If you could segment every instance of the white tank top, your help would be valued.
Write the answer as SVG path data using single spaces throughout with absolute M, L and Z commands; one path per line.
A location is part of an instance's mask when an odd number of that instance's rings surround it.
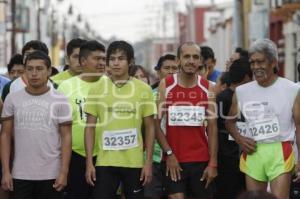
M 261 140 L 257 141 L 260 143 L 267 143 L 281 141 L 293 141 L 295 136 L 295 127 L 292 110 L 297 95 L 299 91 L 299 87 L 293 82 L 284 78 L 278 77 L 276 81 L 272 85 L 268 87 L 262 87 L 255 81 L 242 85 L 236 88 L 236 94 L 239 108 L 244 116 L 247 124 L 254 123 L 258 123 L 265 120 L 267 118 L 277 118 L 276 120 L 279 127 L 279 135 L 274 137 Z

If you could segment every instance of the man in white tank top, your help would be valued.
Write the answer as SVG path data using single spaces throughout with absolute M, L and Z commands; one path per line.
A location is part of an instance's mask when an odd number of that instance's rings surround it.
M 267 39 L 259 39 L 253 43 L 249 50 L 251 67 L 256 81 L 251 82 L 238 87 L 237 88 L 232 100 L 232 104 L 228 119 L 226 121 L 226 127 L 231 135 L 241 147 L 243 152 L 240 161 L 240 170 L 246 174 L 246 182 L 247 190 L 267 190 L 268 183 L 270 183 L 271 192 L 279 198 L 284 199 L 288 198 L 289 194 L 291 180 L 294 169 L 294 161 L 295 157 L 292 147 L 294 140 L 296 129 L 296 141 L 298 144 L 297 148 L 299 149 L 300 141 L 300 101 L 299 88 L 292 82 L 284 78 L 278 77 L 277 72 L 278 55 L 276 45 L 271 41 Z M 236 128 L 236 122 L 240 112 L 244 116 L 246 124 L 245 129 L 247 133 L 242 136 Z M 300 170 L 297 166 L 296 171 L 296 177 L 294 181 L 300 181 Z M 297 158 L 300 155 L 296 154 Z

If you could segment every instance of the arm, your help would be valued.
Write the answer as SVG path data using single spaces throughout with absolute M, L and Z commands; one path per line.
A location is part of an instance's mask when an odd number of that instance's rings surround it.
M 90 114 L 86 113 L 87 115 L 87 120 L 85 130 L 85 134 L 84 139 L 85 137 L 84 144 L 85 142 L 86 161 L 86 179 L 87 183 L 93 186 L 94 186 L 94 181 L 96 181 L 96 173 L 95 168 L 93 162 L 93 152 L 95 137 L 95 127 L 97 122 L 97 118 L 94 116 Z
M 154 140 L 155 136 L 154 127 L 154 119 L 152 114 L 151 116 L 149 116 L 145 117 L 143 121 L 145 126 L 145 136 L 146 154 L 146 159 L 145 164 L 142 171 L 141 178 L 140 180 L 144 180 L 143 185 L 145 185 L 151 182 L 152 174 L 152 170 L 153 154 Z
M 218 143 L 217 124 L 216 120 L 217 116 L 217 109 L 215 99 L 215 95 L 213 91 L 214 87 L 211 85 L 209 87 L 208 105 L 207 114 L 207 120 L 208 124 L 207 125 L 208 145 L 209 150 L 210 158 L 207 168 L 204 171 L 201 180 L 202 182 L 205 178 L 206 179 L 206 183 L 205 187 L 207 188 L 208 186 L 217 175 L 217 159 Z
M 61 191 L 67 184 L 68 173 L 69 171 L 69 167 L 71 156 L 72 147 L 71 128 L 71 122 L 66 122 L 68 123 L 60 124 L 59 126 L 59 130 L 61 137 L 61 158 L 62 156 L 61 166 L 60 170 L 59 175 L 55 182 L 54 187 L 57 191 Z
M 13 119 L 2 120 L 1 139 L 1 155 L 2 171 L 3 175 L 2 180 L 2 187 L 3 189 L 8 191 L 12 191 L 13 189 L 12 177 L 10 171 L 10 162 L 11 150 L 11 146 L 13 127 Z
M 161 147 L 164 153 L 165 152 L 172 149 L 171 148 L 167 141 L 166 137 L 161 128 L 161 120 L 164 115 L 166 111 L 165 102 L 165 88 L 166 88 L 165 84 L 165 80 L 161 80 L 158 90 L 157 105 L 158 111 L 157 118 L 155 121 L 155 132 L 156 138 Z M 171 179 L 174 181 L 180 180 L 181 178 L 180 171 L 182 171 L 179 164 L 177 159 L 173 153 L 172 155 L 168 156 L 167 155 L 166 166 L 166 176 L 170 175 Z
M 251 153 L 255 151 L 255 142 L 253 139 L 241 136 L 236 128 L 237 114 L 238 116 L 239 111 L 236 94 L 234 94 L 232 98 L 232 104 L 227 118 L 225 122 L 225 126 L 229 133 L 241 147 L 243 151 L 250 154 Z
M 293 180 L 296 181 L 300 181 L 300 93 L 298 93 L 298 94 L 295 101 L 293 108 L 293 115 L 296 128 L 296 141 L 298 152 L 297 157 L 298 155 L 298 160 L 295 172 L 296 172 L 296 179 Z

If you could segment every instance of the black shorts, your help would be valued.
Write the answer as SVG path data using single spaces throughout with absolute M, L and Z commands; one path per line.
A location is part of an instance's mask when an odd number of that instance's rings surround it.
M 106 167 L 102 166 L 100 167 L 96 167 L 96 177 L 95 188 L 93 194 L 93 199 L 112 199 L 116 198 L 117 190 L 121 182 L 124 189 L 125 198 L 132 199 L 143 199 L 144 195 L 142 183 L 140 180 L 141 168 L 134 168 L 112 167 Z
M 53 187 L 54 182 L 55 184 L 55 180 L 25 180 L 13 179 L 13 191 L 11 192 L 10 199 L 63 199 L 63 192 L 60 192 L 56 191 Z
M 144 196 L 148 198 L 157 198 L 163 196 L 164 194 L 163 182 L 162 181 L 163 179 L 161 167 L 160 163 L 153 163 L 152 172 L 152 179 L 151 183 L 145 186 L 144 189 Z
M 175 182 L 171 179 L 170 175 L 166 177 L 166 166 L 165 162 L 162 162 L 163 179 L 163 183 L 166 191 L 168 195 L 170 195 L 178 193 L 183 193 L 186 195 L 190 197 L 201 198 L 208 198 L 206 199 L 212 198 L 213 192 L 213 186 L 211 183 L 207 189 L 205 187 L 206 181 L 200 181 L 204 171 L 207 166 L 207 162 L 187 163 L 180 163 L 181 169 L 182 167 L 181 176 L 181 180 Z
M 91 198 L 93 190 L 93 187 L 88 184 L 87 183 L 85 178 L 86 164 L 86 158 L 72 151 L 71 161 L 70 164 L 69 173 L 68 184 L 66 188 L 66 194 L 65 199 L 86 199 Z M 95 157 L 93 160 L 94 160 L 95 163 Z

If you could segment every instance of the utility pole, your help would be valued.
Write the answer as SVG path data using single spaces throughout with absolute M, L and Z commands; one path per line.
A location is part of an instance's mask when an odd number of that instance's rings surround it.
M 16 52 L 15 39 L 16 41 L 16 0 L 11 0 L 11 10 L 12 18 L 11 16 L 12 27 L 11 42 L 11 55 L 14 55 Z
M 190 35 L 190 40 L 194 42 L 195 42 L 195 19 L 194 8 L 194 4 L 193 0 L 190 0 L 189 3 L 190 4 L 189 7 L 189 15 L 188 13 L 189 18 L 189 22 L 190 28 L 189 27 Z
M 41 16 L 40 0 L 37 0 L 37 8 L 38 6 L 37 15 L 37 39 L 40 40 L 41 40 L 41 21 L 40 16 L 41 18 L 40 14 Z
M 241 0 L 234 0 L 234 25 L 233 38 L 234 48 L 239 47 L 244 47 L 244 25 L 243 8 L 243 1 Z

